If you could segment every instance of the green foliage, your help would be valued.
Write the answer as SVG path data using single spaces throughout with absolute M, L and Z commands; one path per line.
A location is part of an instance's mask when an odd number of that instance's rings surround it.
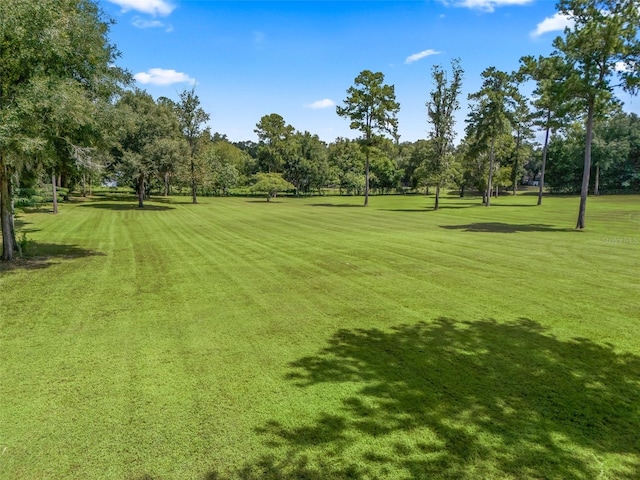
M 489 156 L 485 198 L 486 207 L 490 205 L 490 196 L 494 172 L 496 166 L 504 156 L 500 155 L 501 145 L 504 145 L 504 136 L 510 136 L 516 123 L 516 114 L 518 107 L 524 104 L 514 82 L 514 77 L 493 67 L 489 67 L 482 72 L 483 83 L 480 90 L 467 96 L 473 102 L 467 121 L 467 136 L 470 142 L 470 153 L 481 154 L 487 152 Z
M 593 162 L 591 178 L 595 178 L 598 171 L 599 193 L 630 193 L 640 191 L 640 120 L 637 115 L 621 113 L 595 123 L 592 154 Z M 566 130 L 564 135 L 556 138 L 550 143 L 549 156 L 552 161 L 547 177 L 547 182 L 552 192 L 571 193 L 581 192 L 585 131 L 583 126 L 575 124 Z M 595 180 L 590 182 L 591 191 L 595 190 Z
M 148 192 L 149 180 L 158 175 L 164 175 L 174 170 L 179 163 L 188 153 L 180 134 L 179 125 L 173 109 L 161 102 L 156 103 L 149 94 L 137 89 L 123 93 L 116 106 L 117 118 L 117 145 L 112 151 L 114 162 L 110 166 L 110 171 L 135 185 L 138 193 L 139 204 L 142 208 L 144 198 Z
M 192 202 L 197 204 L 197 192 L 198 184 L 202 181 L 205 170 L 202 159 L 199 155 L 204 132 L 208 130 L 204 125 L 209 121 L 210 115 L 201 107 L 199 97 L 195 94 L 195 86 L 189 90 L 185 89 L 180 94 L 180 100 L 176 103 L 165 102 L 172 106 L 178 121 L 181 132 L 188 145 L 190 162 L 189 161 L 188 174 L 191 190 Z
M 383 193 L 400 188 L 400 182 L 403 176 L 403 171 L 399 169 L 395 161 L 391 159 L 385 151 L 375 147 L 370 148 L 371 187 L 378 190 Z
M 284 179 L 280 173 L 261 173 L 263 172 L 255 174 L 254 179 L 255 183 L 251 187 L 251 192 L 266 194 L 267 203 L 272 197 L 276 197 L 278 192 L 296 189 L 294 185 Z
M 298 132 L 279 115 L 275 113 L 263 116 L 257 125 L 255 131 L 259 139 L 259 143 L 256 150 L 257 162 L 257 169 L 263 173 L 281 173 L 285 179 L 293 184 L 298 194 L 309 193 L 313 191 L 320 192 L 323 187 L 330 183 L 333 177 L 328 161 L 326 144 L 320 140 L 318 136 L 307 132 Z
M 376 134 L 390 134 L 393 138 L 397 137 L 397 116 L 400 106 L 395 97 L 395 86 L 384 84 L 384 75 L 380 72 L 372 72 L 364 69 L 354 80 L 354 85 L 347 90 L 348 95 L 344 102 L 344 106 L 336 106 L 337 114 L 350 120 L 350 128 L 361 132 L 365 141 L 369 143 Z
M 335 142 L 331 143 L 328 148 L 328 158 L 330 166 L 336 178 L 338 186 L 341 192 L 344 190 L 346 194 L 359 194 L 364 191 L 365 177 L 364 179 L 365 156 L 359 144 L 355 141 L 338 137 Z
M 289 139 L 290 149 L 290 154 L 284 164 L 284 178 L 294 185 L 298 194 L 303 193 L 309 193 L 312 191 L 320 192 L 322 188 L 328 184 L 332 177 L 328 161 L 328 154 L 326 144 L 320 140 L 318 136 L 305 131 L 304 133 L 297 132 Z
M 105 18 L 96 3 L 90 0 L 44 0 L 40 1 L 4 0 L 0 4 L 0 163 L 0 217 L 3 235 L 3 260 L 10 260 L 15 239 L 10 220 L 11 215 L 9 178 L 26 167 L 45 166 L 49 172 L 73 171 L 75 146 L 88 147 L 97 145 L 102 138 L 96 119 L 100 118 L 100 112 L 129 76 L 114 64 L 118 54 L 107 38 L 110 22 Z
M 481 89 L 475 93 L 469 94 L 468 99 L 472 102 L 471 109 L 467 121 L 467 135 L 473 135 L 479 148 L 485 151 L 489 151 L 492 143 L 499 136 L 504 133 L 509 132 L 511 128 L 512 114 L 516 104 L 517 90 L 510 75 L 493 67 L 489 67 L 482 72 L 483 83 Z
M 452 79 L 448 81 L 446 73 L 440 65 L 433 66 L 432 73 L 434 88 L 430 93 L 430 97 L 426 104 L 427 108 L 428 120 L 431 126 L 429 137 L 432 141 L 433 155 L 426 157 L 430 160 L 429 165 L 425 165 L 425 169 L 437 187 L 435 208 L 438 209 L 439 194 L 440 188 L 450 179 L 452 162 L 455 160 L 452 154 L 453 147 L 455 119 L 454 114 L 459 108 L 459 97 L 462 86 L 462 79 L 464 72 L 460 66 L 459 60 L 452 60 Z
M 344 106 L 336 106 L 336 113 L 340 116 L 350 120 L 350 128 L 361 132 L 365 153 L 365 207 L 368 203 L 369 187 L 369 148 L 377 142 L 375 136 L 389 134 L 394 140 L 398 140 L 397 127 L 398 129 L 397 114 L 401 106 L 396 100 L 394 86 L 384 84 L 384 73 L 364 70 L 355 78 L 354 83 L 347 91 L 348 96 L 344 101 Z
M 23 231 L 18 234 L 17 245 L 18 243 L 18 252 L 21 257 L 27 257 L 31 255 L 33 248 L 34 243 L 33 240 L 29 239 L 26 232 Z
M 235 165 L 231 163 L 225 163 L 216 159 L 214 159 L 211 165 L 212 183 L 213 188 L 216 195 L 227 195 L 230 189 L 238 185 L 240 176 Z
M 613 99 L 613 80 L 617 77 L 622 88 L 631 93 L 636 93 L 640 85 L 640 11 L 636 0 L 560 0 L 558 4 L 559 12 L 572 18 L 574 25 L 567 29 L 563 37 L 557 37 L 554 41 L 554 46 L 558 52 L 574 70 L 564 84 L 570 98 L 574 98 L 585 114 L 585 137 L 584 162 L 581 189 L 581 198 L 576 228 L 581 229 L 585 228 L 586 201 L 589 189 L 591 169 L 591 154 L 594 120 L 605 115 Z
M 241 149 L 237 146 L 225 140 L 216 140 L 211 145 L 211 150 L 213 155 L 224 165 L 232 165 L 238 173 L 238 183 L 245 184 L 251 176 L 256 173 L 256 162 L 247 151 Z
M 20 187 L 14 190 L 14 208 L 34 207 L 41 204 L 45 202 L 43 189 L 34 186 L 28 187 Z
M 283 117 L 277 114 L 273 113 L 261 118 L 254 131 L 257 135 L 259 139 L 259 143 L 257 151 L 258 165 L 260 171 L 267 173 L 282 173 L 284 168 L 285 163 L 293 153 L 293 146 L 289 141 L 294 132 L 294 128 L 286 123 Z
M 636 91 L 640 85 L 640 71 L 637 63 L 640 58 L 640 41 L 638 34 L 640 27 L 640 13 L 634 0 L 559 0 L 557 7 L 559 12 L 572 18 L 574 24 L 565 33 L 554 40 L 554 46 L 558 52 L 574 69 L 566 84 L 569 96 L 581 99 L 585 114 L 589 103 L 597 101 L 607 104 L 612 95 L 612 81 L 616 76 L 621 82 L 621 87 L 632 93 Z

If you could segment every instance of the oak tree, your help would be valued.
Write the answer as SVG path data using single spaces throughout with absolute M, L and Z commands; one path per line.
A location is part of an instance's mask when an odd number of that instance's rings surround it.
M 20 173 L 23 166 L 53 151 L 52 140 L 64 138 L 71 141 L 69 132 L 76 129 L 63 129 L 56 119 L 47 119 L 42 123 L 40 110 L 33 102 L 47 102 L 64 124 L 83 123 L 82 119 L 64 118 L 64 112 L 77 114 L 73 109 L 51 103 L 63 97 L 40 96 L 36 93 L 41 90 L 73 92 L 68 98 L 75 102 L 79 95 L 94 103 L 109 97 L 118 83 L 126 80 L 128 76 L 114 64 L 119 52 L 108 41 L 110 21 L 104 17 L 96 3 L 90 0 L 41 0 L 37 1 L 3 0 L 0 4 L 0 222 L 3 241 L 2 260 L 12 260 L 16 245 L 11 203 L 11 177 Z

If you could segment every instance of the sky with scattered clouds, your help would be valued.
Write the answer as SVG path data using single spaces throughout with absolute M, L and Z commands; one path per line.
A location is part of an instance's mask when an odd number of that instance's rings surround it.
M 507 72 L 518 68 L 519 58 L 525 55 L 545 55 L 552 52 L 552 40 L 571 24 L 569 19 L 557 13 L 554 0 L 359 0 L 343 1 L 321 0 L 221 0 L 98 0 L 105 13 L 115 21 L 109 37 L 122 53 L 118 64 L 133 73 L 137 85 L 156 97 L 163 96 L 176 99 L 183 89 L 195 87 L 204 108 L 211 116 L 210 129 L 225 134 L 233 141 L 257 139 L 253 129 L 262 116 L 277 112 L 297 130 L 310 132 L 329 142 L 340 136 L 354 139 L 359 133 L 349 129 L 349 122 L 335 115 L 335 106 L 342 103 L 356 76 L 364 69 L 383 72 L 386 83 L 393 84 L 401 108 L 398 116 L 401 141 L 414 141 L 426 137 L 428 129 L 425 104 L 431 87 L 431 68 L 437 64 L 449 69 L 452 60 L 458 57 L 465 72 L 457 130 L 462 135 L 467 108 L 466 96 L 480 87 L 480 73 L 490 65 Z M 622 97 L 628 111 L 640 112 L 640 99 Z

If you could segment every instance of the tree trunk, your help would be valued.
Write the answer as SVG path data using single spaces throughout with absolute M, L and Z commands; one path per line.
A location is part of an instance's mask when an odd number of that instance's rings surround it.
M 499 194 L 499 185 L 496 185 L 495 188 L 495 198 L 498 198 Z
M 53 214 L 57 214 L 58 212 L 57 192 L 56 187 L 56 178 L 55 173 L 52 173 L 52 194 L 53 210 Z
M 494 157 L 495 155 L 494 150 L 495 140 L 493 137 L 491 141 L 490 154 L 490 162 L 488 180 L 487 193 L 485 206 L 490 207 L 490 198 L 492 190 L 492 185 L 494 165 Z
M 11 213 L 10 218 L 10 236 L 13 240 L 13 249 L 15 253 L 16 251 L 20 257 L 23 253 L 20 245 L 17 241 L 15 225 L 15 218 L 14 214 L 15 210 L 13 190 L 11 179 L 10 178 L 8 185 L 9 194 L 10 202 L 10 209 Z
M 12 220 L 11 199 L 9 181 L 10 183 L 8 164 L 7 166 L 3 152 L 0 152 L 0 227 L 2 234 L 2 243 L 3 247 L 2 256 L 2 261 L 8 261 L 13 260 L 14 254 L 14 245 L 16 244 L 15 233 L 12 224 Z
M 191 168 L 191 182 L 192 198 L 192 202 L 193 204 L 197 204 L 197 194 L 196 190 L 197 184 L 196 186 L 195 169 L 195 164 L 192 156 L 190 168 Z
M 521 132 L 518 128 L 517 136 L 515 154 L 515 159 L 511 175 L 513 195 L 515 196 L 517 192 L 517 180 L 519 165 L 519 155 L 518 155 L 521 142 Z
M 594 194 L 595 196 L 599 196 L 599 181 L 600 169 L 599 165 L 596 165 L 596 174 L 595 179 Z
M 366 150 L 365 175 L 365 186 L 364 197 L 365 195 L 364 206 L 368 206 L 369 188 L 369 178 L 370 174 L 369 171 L 370 167 L 369 162 L 369 149 L 367 145 Z
M 585 229 L 585 224 L 586 202 L 587 201 L 591 163 L 591 146 L 593 133 L 594 113 L 594 109 L 595 99 L 591 98 L 589 102 L 586 124 L 586 136 L 584 160 L 583 178 L 582 182 L 580 204 L 576 229 Z
M 543 193 L 545 173 L 546 167 L 546 163 L 548 151 L 548 146 L 550 133 L 550 129 L 547 125 L 545 136 L 545 140 L 543 148 L 542 157 L 541 175 L 539 182 L 539 188 L 537 204 L 538 206 L 542 204 Z M 547 124 L 549 123 L 550 117 L 550 111 L 547 117 Z
M 169 194 L 169 172 L 165 172 L 164 177 L 164 185 L 163 196 L 167 197 Z
M 460 192 L 459 197 L 462 198 L 464 197 L 464 192 L 465 186 L 463 183 L 460 188 Z
M 436 185 L 435 198 L 434 210 L 438 210 L 439 206 L 439 199 L 440 189 L 440 185 Z
M 145 192 L 144 187 L 144 174 L 140 172 L 138 179 L 138 207 L 143 209 L 144 205 L 144 196 Z

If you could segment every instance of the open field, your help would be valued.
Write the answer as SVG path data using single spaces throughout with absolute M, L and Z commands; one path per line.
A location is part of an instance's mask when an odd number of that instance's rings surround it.
M 202 198 L 197 206 L 180 197 L 151 202 L 141 211 L 132 199 L 105 197 L 63 205 L 58 216 L 43 212 L 21 214 L 19 225 L 27 234 L 35 257 L 0 271 L 0 479 L 341 479 L 455 478 L 460 479 L 640 479 L 640 198 L 636 196 L 589 198 L 586 231 L 574 231 L 579 198 L 551 197 L 535 208 L 535 196 L 500 197 L 491 208 L 482 207 L 477 199 L 445 197 L 440 212 L 429 211 L 433 201 L 420 196 L 372 197 L 366 210 L 355 197 L 279 198 L 273 202 L 244 198 Z

